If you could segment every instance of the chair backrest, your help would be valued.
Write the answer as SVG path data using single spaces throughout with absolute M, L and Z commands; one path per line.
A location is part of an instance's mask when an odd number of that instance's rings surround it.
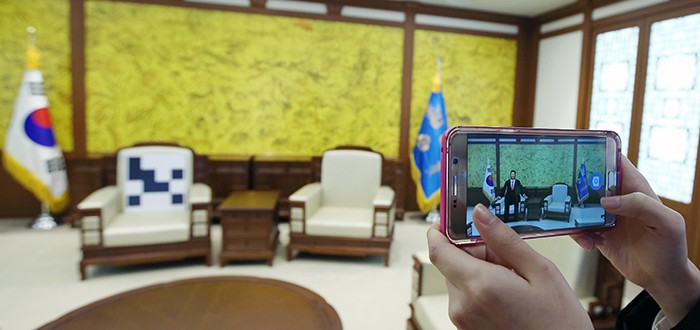
M 568 236 L 558 236 L 545 238 L 526 240 L 534 249 L 552 261 L 561 272 L 578 297 L 584 297 L 593 296 L 595 292 L 595 286 L 599 253 L 595 251 L 591 252 L 587 251 L 582 248 Z
M 568 185 L 563 183 L 557 183 L 553 185 L 552 186 L 552 198 L 553 202 L 565 202 L 566 198 L 568 195 Z
M 322 204 L 326 206 L 355 207 L 370 207 L 378 189 L 381 185 L 382 163 L 382 156 L 378 153 L 372 151 L 356 150 L 329 150 L 323 153 L 321 169 Z
M 123 196 L 122 208 L 124 213 L 172 211 L 186 211 L 190 209 L 188 201 L 188 193 L 193 181 L 193 154 L 192 149 L 172 146 L 138 146 L 121 149 L 117 156 L 117 185 Z

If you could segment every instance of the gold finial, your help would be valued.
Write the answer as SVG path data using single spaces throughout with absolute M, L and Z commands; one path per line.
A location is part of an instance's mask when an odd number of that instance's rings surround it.
M 38 50 L 36 46 L 36 31 L 37 31 L 35 27 L 29 26 L 26 30 L 28 34 L 28 45 L 26 55 L 26 69 L 38 69 L 39 65 L 39 54 Z
M 441 91 L 442 80 L 441 77 L 441 71 L 442 61 L 441 56 L 437 56 L 437 71 L 436 75 L 433 79 L 433 85 L 432 92 L 436 92 L 436 93 Z

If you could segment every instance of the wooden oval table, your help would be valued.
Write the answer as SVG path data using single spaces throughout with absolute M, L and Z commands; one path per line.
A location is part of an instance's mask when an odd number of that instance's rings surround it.
M 73 311 L 44 326 L 40 329 L 310 329 L 342 329 L 341 322 L 335 309 L 316 293 L 294 284 L 277 280 L 252 277 L 224 276 L 182 280 L 140 288 L 103 299 Z

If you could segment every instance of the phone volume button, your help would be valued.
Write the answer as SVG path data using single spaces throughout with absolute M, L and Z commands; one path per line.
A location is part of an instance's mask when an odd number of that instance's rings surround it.
M 454 176 L 453 179 L 453 196 L 457 197 L 457 176 Z

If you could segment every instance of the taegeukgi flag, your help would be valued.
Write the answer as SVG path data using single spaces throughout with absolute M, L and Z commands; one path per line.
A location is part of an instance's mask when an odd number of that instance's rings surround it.
M 27 69 L 24 74 L 16 101 L 7 133 L 3 153 L 3 163 L 8 172 L 24 187 L 35 195 L 37 199 L 48 206 L 52 212 L 61 212 L 68 205 L 68 183 L 65 162 L 62 152 L 56 140 L 51 122 L 47 97 L 44 90 L 42 73 L 38 70 L 38 51 L 34 45 L 30 45 L 27 54 Z
M 491 165 L 487 165 L 486 169 L 485 176 L 482 188 L 482 191 L 484 194 L 489 200 L 489 202 L 493 202 L 495 198 L 495 192 L 492 173 L 490 166 Z

